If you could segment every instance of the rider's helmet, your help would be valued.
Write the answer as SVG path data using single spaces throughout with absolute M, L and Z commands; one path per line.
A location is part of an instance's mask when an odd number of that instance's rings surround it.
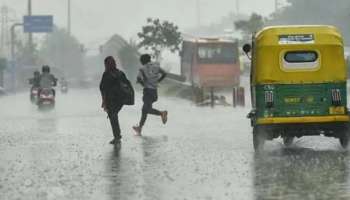
M 48 65 L 44 65 L 42 68 L 42 73 L 50 73 L 50 67 Z

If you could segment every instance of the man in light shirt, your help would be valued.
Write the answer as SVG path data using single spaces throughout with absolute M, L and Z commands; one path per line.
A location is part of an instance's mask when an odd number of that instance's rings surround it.
M 137 135 L 141 135 L 142 129 L 146 121 L 148 114 L 156 115 L 161 117 L 163 124 L 166 124 L 168 112 L 166 111 L 160 111 L 153 108 L 153 103 L 158 100 L 158 93 L 157 91 L 158 85 L 166 76 L 166 72 L 160 67 L 158 63 L 151 62 L 151 56 L 147 54 L 141 55 L 140 61 L 143 66 L 139 71 L 137 78 L 137 82 L 143 86 L 143 101 L 144 103 L 142 109 L 142 114 L 141 119 L 138 126 L 133 127 Z

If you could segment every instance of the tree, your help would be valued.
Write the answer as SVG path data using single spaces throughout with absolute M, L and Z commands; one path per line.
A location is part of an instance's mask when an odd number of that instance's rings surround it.
M 252 34 L 260 30 L 264 25 L 264 20 L 262 16 L 255 13 L 253 13 L 248 20 L 241 20 L 234 22 L 235 28 L 242 31 L 244 35 L 244 39 L 247 40 L 249 40 Z
M 117 34 L 113 36 L 103 45 L 101 55 L 103 60 L 106 56 L 113 56 L 116 58 L 118 65 L 121 65 L 120 67 L 125 71 L 129 79 L 134 80 L 136 80 L 136 76 L 140 67 L 139 59 L 138 46 L 134 41 L 130 40 L 129 42 L 124 39 L 124 38 Z
M 121 61 L 121 62 L 125 69 L 128 76 L 131 80 L 136 80 L 136 77 L 138 72 L 140 68 L 139 55 L 138 51 L 138 47 L 136 43 L 134 41 L 130 40 L 127 45 L 120 49 L 119 52 L 119 57 Z
M 76 38 L 70 35 L 66 30 L 62 29 L 55 28 L 54 32 L 50 34 L 44 42 L 40 51 L 40 56 L 41 64 L 47 64 L 57 69 L 63 73 L 61 74 L 71 78 L 76 78 L 80 79 L 83 78 L 84 72 L 84 56 L 83 47 Z
M 149 18 L 146 25 L 142 27 L 142 32 L 138 33 L 138 36 L 141 40 L 138 47 L 153 51 L 153 55 L 158 59 L 160 59 L 161 52 L 165 49 L 169 49 L 172 52 L 177 52 L 180 48 L 180 44 L 182 41 L 181 33 L 179 31 L 179 27 L 174 24 L 168 21 L 162 21 L 162 22 L 158 19 Z
M 38 51 L 37 44 L 33 44 L 33 45 L 31 48 L 27 42 L 23 43 L 24 42 L 17 40 L 19 41 L 15 41 L 15 46 L 17 50 L 16 55 L 15 55 L 17 63 L 15 64 L 18 66 L 27 66 L 36 65 L 38 61 L 39 57 L 39 53 Z

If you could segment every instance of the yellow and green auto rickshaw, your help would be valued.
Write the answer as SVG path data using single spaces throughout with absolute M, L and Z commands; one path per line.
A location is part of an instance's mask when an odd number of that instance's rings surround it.
M 243 49 L 247 54 L 251 52 L 252 67 L 251 72 L 251 92 L 253 109 L 248 116 L 251 120 L 253 131 L 253 141 L 255 150 L 261 150 L 266 140 L 282 137 L 286 146 L 291 145 L 295 137 L 321 135 L 338 138 L 342 146 L 346 148 L 349 142 L 349 118 L 347 106 L 347 72 L 344 54 L 343 40 L 341 34 L 335 27 L 329 26 L 274 26 L 265 28 L 253 37 L 252 45 L 244 45 Z

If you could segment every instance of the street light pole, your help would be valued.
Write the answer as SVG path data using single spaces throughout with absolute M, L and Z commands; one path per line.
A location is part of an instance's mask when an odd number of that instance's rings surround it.
M 30 31 L 28 34 L 28 43 L 29 53 L 28 51 L 29 55 L 30 61 L 31 63 L 29 64 L 34 64 L 33 51 L 33 35 Z M 28 0 L 28 16 L 32 16 L 32 0 Z
M 68 0 L 68 14 L 67 18 L 68 22 L 67 20 L 67 26 L 68 34 L 71 34 L 71 0 Z

